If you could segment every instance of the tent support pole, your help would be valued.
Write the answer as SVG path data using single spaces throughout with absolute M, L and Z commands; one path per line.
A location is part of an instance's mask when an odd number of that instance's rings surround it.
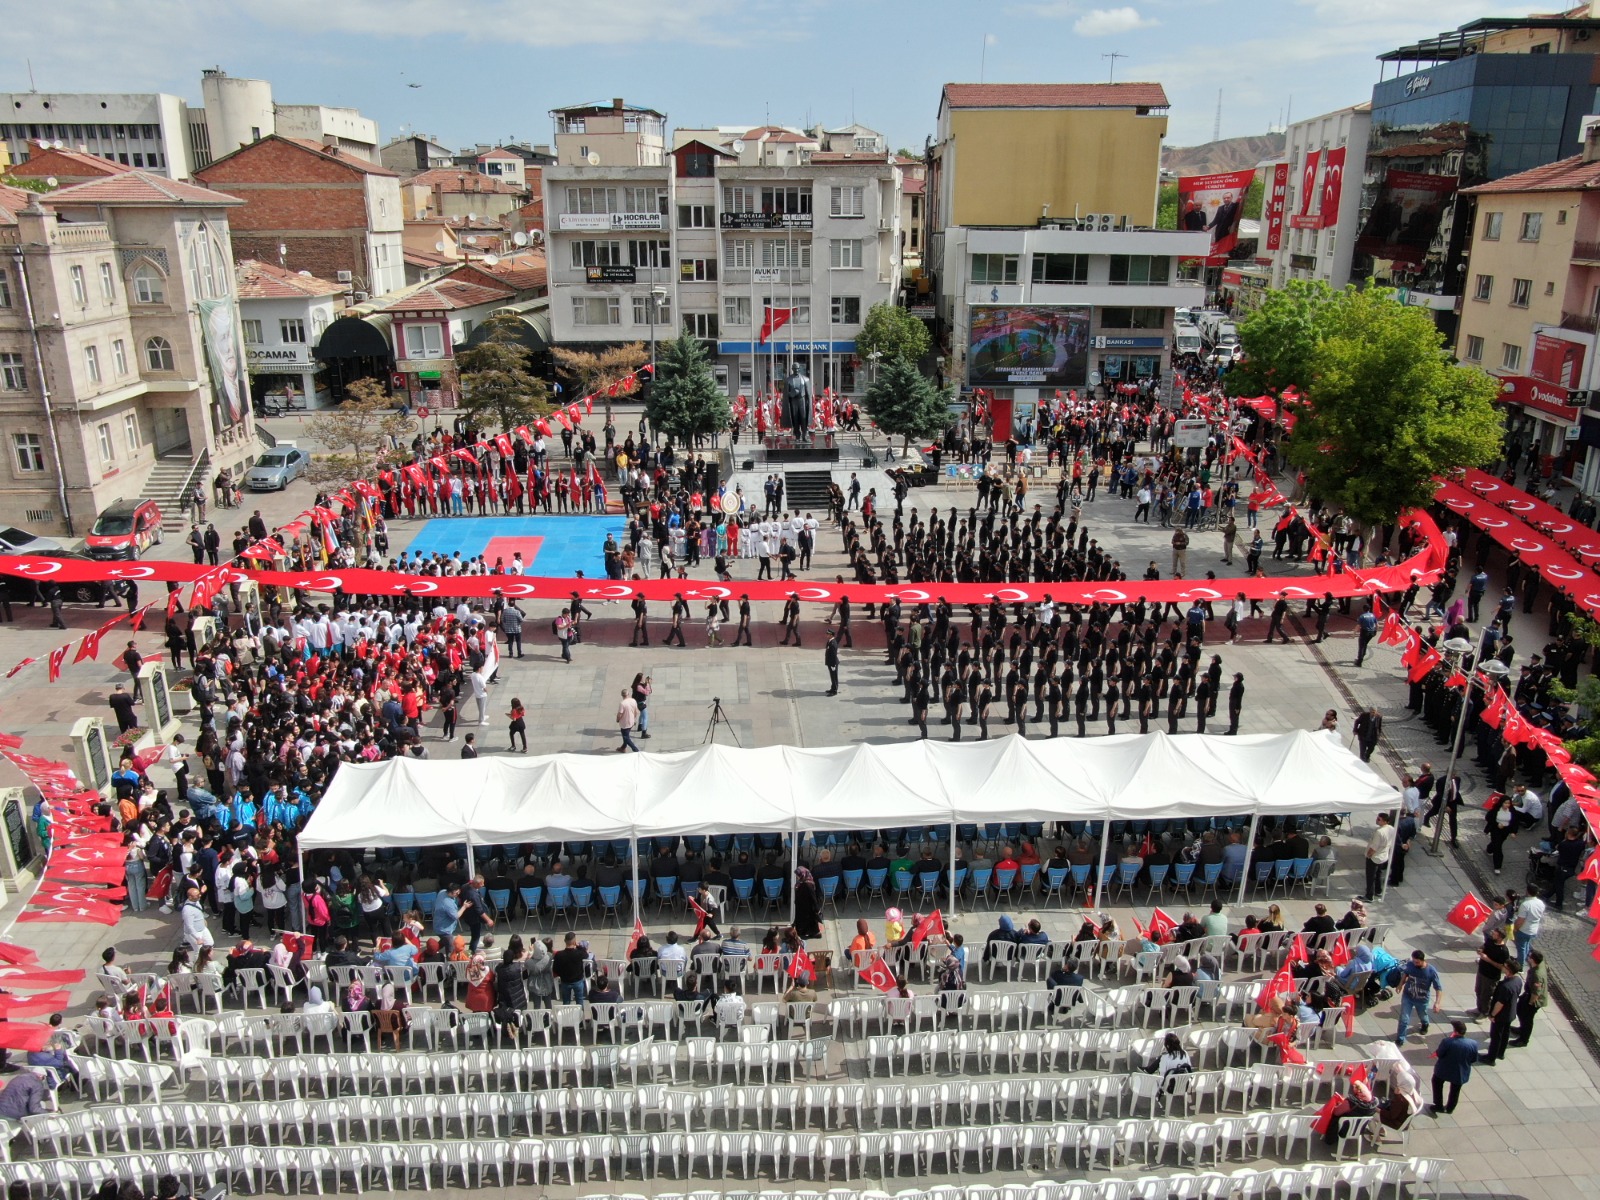
M 632 879 L 632 895 L 635 912 L 636 920 L 642 919 L 642 905 L 640 895 L 639 864 L 639 841 L 636 836 L 631 839 L 631 848 L 630 859 Z
M 957 906 L 957 885 L 956 874 L 958 857 L 957 842 L 957 824 L 953 821 L 950 826 L 950 845 L 949 888 L 949 910 L 952 917 L 956 914 Z
M 476 877 L 474 850 L 469 831 L 466 841 L 466 847 L 467 869 L 469 880 Z
M 792 832 L 791 841 L 791 870 L 789 888 L 789 918 L 788 923 L 790 927 L 794 927 L 796 915 L 796 887 L 798 867 L 798 849 L 800 838 L 800 832 L 796 826 Z
M 1098 865 L 1094 876 L 1090 883 L 1088 894 L 1092 895 L 1103 904 L 1104 896 L 1100 894 L 1104 891 L 1104 869 L 1106 862 L 1107 850 L 1110 834 L 1109 811 L 1100 831 Z
M 297 843 L 296 851 L 298 868 L 302 891 L 302 897 L 307 892 L 306 883 L 307 885 L 305 870 L 304 852 Z M 304 926 L 304 906 L 302 901 L 301 925 Z
M 1247 886 L 1253 865 L 1252 860 L 1259 821 L 1259 811 L 1252 813 L 1246 845 L 1247 849 L 1246 862 L 1241 872 L 1237 901 L 1238 905 L 1244 905 Z

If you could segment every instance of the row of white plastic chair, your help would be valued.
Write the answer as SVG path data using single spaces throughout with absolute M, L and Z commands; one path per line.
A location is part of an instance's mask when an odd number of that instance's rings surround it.
M 56 1159 L 0 1165 L 0 1177 L 80 1200 L 108 1177 L 141 1181 L 152 1193 L 161 1174 L 173 1174 L 192 1191 L 222 1183 L 258 1194 L 274 1179 L 280 1192 L 323 1192 L 330 1178 L 336 1192 L 347 1179 L 355 1188 L 409 1186 L 414 1175 L 428 1188 L 436 1170 L 441 1187 L 459 1176 L 462 1187 L 516 1186 L 526 1171 L 528 1184 L 564 1182 L 571 1186 L 594 1177 L 691 1178 L 726 1179 L 731 1168 L 743 1179 L 793 1179 L 802 1168 L 809 1179 L 911 1177 L 1001 1170 L 1054 1172 L 1068 1165 L 1079 1171 L 1161 1167 L 1170 1153 L 1177 1165 L 1220 1167 L 1233 1150 L 1243 1157 L 1264 1157 L 1271 1141 L 1274 1155 L 1291 1158 L 1300 1145 L 1307 1160 L 1314 1154 L 1310 1114 L 1259 1114 L 1255 1117 L 1212 1121 L 1132 1120 L 1098 1126 L 1064 1122 L 842 1135 L 782 1132 L 610 1134 L 555 1138 L 462 1138 L 450 1141 L 360 1143 L 355 1145 L 239 1146 L 213 1150 Z M 1372 1116 L 1347 1121 L 1333 1148 L 1335 1160 L 1360 1157 Z

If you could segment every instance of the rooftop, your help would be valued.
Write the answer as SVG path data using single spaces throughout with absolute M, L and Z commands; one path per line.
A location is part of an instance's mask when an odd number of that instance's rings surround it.
M 454 194 L 495 194 L 522 195 L 526 189 L 508 181 L 494 178 L 461 168 L 433 168 L 410 176 L 405 182 L 435 188 L 442 192 Z
M 1585 162 L 1581 154 L 1463 190 L 1467 194 L 1499 194 L 1556 191 L 1576 191 L 1600 188 L 1600 161 Z
M 315 298 L 341 294 L 349 290 L 348 286 L 253 259 L 246 259 L 236 263 L 237 294 L 240 299 L 288 299 Z
M 457 279 L 444 279 L 422 286 L 403 297 L 382 307 L 379 311 L 400 314 L 428 311 L 455 311 L 514 297 L 515 291 L 509 287 L 493 288 Z
M 1150 82 L 1127 82 L 1118 84 L 970 84 L 948 83 L 943 88 L 943 101 L 952 108 L 1165 108 L 1170 104 L 1161 84 Z
M 1378 55 L 1380 62 L 1435 62 L 1450 61 L 1478 53 L 1487 36 L 1494 33 L 1517 30 L 1581 31 L 1600 32 L 1600 20 L 1556 15 L 1520 18 L 1485 18 L 1470 22 L 1457 29 Z
M 843 163 L 882 164 L 889 162 L 889 156 L 881 152 L 814 152 L 811 156 L 812 164 Z
M 525 250 L 515 254 L 499 256 L 492 265 L 485 259 L 472 259 L 467 267 L 518 291 L 536 290 L 548 286 L 547 256 L 541 251 Z
M 129 172 L 132 168 L 102 157 L 84 152 L 58 149 L 36 145 L 31 148 L 29 160 L 8 168 L 8 174 L 18 178 L 45 179 L 50 177 L 80 179 L 101 178 Z
M 591 112 L 620 111 L 630 113 L 646 114 L 664 118 L 666 114 L 645 106 L 626 104 L 620 100 L 587 102 L 558 107 L 549 111 L 553 113 L 572 114 Z
M 200 206 L 211 207 L 240 205 L 246 203 L 242 199 L 198 185 L 170 179 L 138 169 L 133 169 L 123 173 L 57 190 L 42 198 L 44 203 L 53 206 L 73 205 L 144 206 L 162 207 L 179 206 Z
M 16 225 L 15 213 L 27 207 L 37 196 L 33 192 L 0 183 L 0 226 Z

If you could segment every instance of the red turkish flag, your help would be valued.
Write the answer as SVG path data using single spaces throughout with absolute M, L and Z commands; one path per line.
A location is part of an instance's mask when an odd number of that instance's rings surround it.
M 645 929 L 642 923 L 642 918 L 636 917 L 625 957 L 631 960 L 632 954 L 645 935 Z
M 1444 659 L 1438 650 L 1430 648 L 1408 670 L 1408 679 L 1414 683 L 1420 682 Z
M 1579 872 L 1577 877 L 1581 880 L 1600 883 L 1600 854 L 1592 853 Z M 1597 893 L 1597 903 L 1600 903 L 1600 893 Z
M 1309 961 L 1308 949 L 1302 934 L 1296 933 L 1293 937 L 1287 957 L 1288 963 L 1298 963 L 1303 964 Z
M 0 989 L 11 991 L 17 990 L 40 991 L 72 986 L 82 982 L 85 977 L 85 971 L 81 969 L 53 970 L 28 969 L 0 972 Z
M 773 333 L 791 320 L 795 310 L 791 308 L 779 308 L 768 305 L 764 309 L 764 319 L 759 334 L 758 343 L 765 343 Z
M 1502 723 L 1510 707 L 1509 701 L 1503 689 L 1496 686 L 1492 697 L 1482 713 L 1480 718 L 1484 724 L 1493 729 L 1498 729 Z
M 1348 964 L 1353 958 L 1347 942 L 1342 937 L 1334 942 L 1330 949 L 1330 958 L 1333 964 L 1337 967 Z
M 1341 1004 L 1342 1015 L 1347 1038 L 1353 1038 L 1355 1029 L 1357 996 L 1349 995 L 1342 999 Z
M 1295 988 L 1290 970 L 1286 965 L 1273 975 L 1263 986 L 1257 997 L 1257 1006 L 1263 1009 L 1268 1007 L 1273 997 L 1283 993 L 1293 992 Z
M 74 665 L 87 659 L 93 660 L 97 659 L 101 635 L 101 631 L 94 631 L 85 635 L 80 641 L 78 651 L 73 660 Z
M 1492 914 L 1492 909 L 1472 892 L 1468 891 L 1464 897 L 1454 906 L 1446 916 L 1447 921 L 1467 934 L 1473 934 Z
M 501 455 L 506 458 L 512 457 L 513 453 L 513 448 L 511 440 L 505 433 L 497 434 L 494 440 L 494 444 Z
M 62 666 L 67 653 L 71 648 L 70 644 L 58 648 L 49 653 L 48 678 L 51 683 L 55 682 L 59 679 Z
M 118 923 L 121 908 L 106 904 L 97 905 L 55 906 L 38 908 L 30 907 L 23 910 L 16 919 L 23 922 L 98 923 L 110 926 Z M 0 986 L 5 986 L 5 981 L 0 980 Z
M 815 979 L 815 968 L 813 959 L 802 945 L 792 956 L 788 970 L 788 975 L 794 980 Z
M 28 1017 L 45 1016 L 61 1011 L 71 1004 L 71 991 L 60 990 L 29 997 L 0 997 L 0 1020 L 11 1020 Z
M 1385 617 L 1378 640 L 1381 644 L 1395 645 L 1402 641 L 1405 627 L 1397 612 L 1391 612 Z
M 897 983 L 895 977 L 880 955 L 874 958 L 860 976 L 875 987 L 886 993 L 891 993 L 897 990 Z
M 947 936 L 946 928 L 943 922 L 940 910 L 936 909 L 919 923 L 913 931 L 911 943 L 914 948 L 920 948 L 924 940 L 930 936 L 937 935 L 942 937 Z
M 1272 1034 L 1267 1040 L 1279 1049 L 1281 1063 L 1287 1065 L 1304 1065 L 1307 1061 L 1304 1056 L 1293 1044 L 1288 1034 L 1284 1033 Z
M 56 1030 L 51 1026 L 37 1023 L 5 1021 L 0 1023 L 0 1049 L 32 1052 L 45 1049 Z
M 16 965 L 28 965 L 38 962 L 37 952 L 27 947 L 15 943 L 0 941 L 0 960 L 7 964 Z
M 1152 939 L 1158 943 L 1165 943 L 1170 940 L 1172 933 L 1177 930 L 1179 923 L 1159 907 L 1155 907 L 1152 911 L 1149 928 Z
M 695 913 L 697 920 L 695 932 L 696 937 L 704 928 L 708 919 L 708 915 L 705 911 L 694 899 L 690 898 L 687 902 L 690 909 Z
M 5 677 L 9 679 L 14 676 L 26 667 L 35 663 L 38 659 L 31 657 L 27 657 L 20 661 L 8 671 Z

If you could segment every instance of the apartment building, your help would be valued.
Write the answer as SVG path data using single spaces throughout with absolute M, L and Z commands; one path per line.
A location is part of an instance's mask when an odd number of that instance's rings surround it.
M 583 165 L 613 167 L 664 166 L 666 155 L 666 114 L 642 106 L 626 104 L 621 97 L 611 101 L 582 103 L 552 110 L 550 114 L 554 122 L 556 164 L 563 166 Z
M 686 331 L 708 343 L 719 383 L 730 394 L 755 395 L 799 363 L 817 387 L 858 394 L 867 382 L 854 346 L 862 319 L 873 304 L 895 299 L 900 276 L 898 172 L 885 153 L 825 152 L 820 138 L 777 127 L 762 127 L 729 137 L 725 130 L 679 143 L 660 167 L 557 166 L 544 168 L 552 333 L 556 345 L 654 342 Z
M 236 264 L 236 281 L 247 370 L 253 400 L 274 394 L 287 400 L 291 393 L 319 406 L 330 401 L 328 382 L 312 350 L 344 307 L 345 285 L 267 263 L 247 259 Z
M 1171 370 L 1173 309 L 1203 302 L 1203 287 L 1186 261 L 1203 258 L 1210 247 L 1205 233 L 1155 230 L 1161 141 L 1166 131 L 1167 98 L 1159 83 L 945 85 L 925 186 L 927 249 L 922 269 L 935 303 L 935 328 L 944 378 L 993 392 L 996 429 L 1031 415 L 1041 396 L 1063 389 L 1099 389 L 1144 379 L 1165 379 Z
M 1362 178 L 1371 126 L 1371 104 L 1360 103 L 1289 125 L 1283 157 L 1268 167 L 1257 257 L 1270 260 L 1266 267 L 1270 287 L 1281 288 L 1289 279 L 1320 280 L 1339 290 L 1351 282 L 1351 268 L 1362 205 Z
M 234 197 L 137 169 L 40 196 L 7 188 L 0 196 L 0 424 L 7 464 L 0 474 L 0 501 L 14 521 L 40 533 L 82 536 L 99 511 L 115 500 L 144 495 L 157 500 L 175 517 L 182 485 L 203 471 L 245 467 L 256 452 L 232 263 L 229 214 L 242 203 Z

